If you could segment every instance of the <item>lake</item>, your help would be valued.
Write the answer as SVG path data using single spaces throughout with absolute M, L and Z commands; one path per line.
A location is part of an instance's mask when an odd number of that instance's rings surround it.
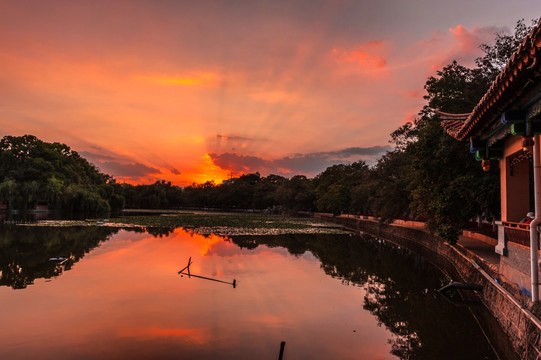
M 278 359 L 281 341 L 285 342 L 283 359 L 497 359 L 468 306 L 458 306 L 444 299 L 436 290 L 450 281 L 440 271 L 423 259 L 393 244 L 364 235 L 301 235 L 220 237 L 198 235 L 181 229 L 148 231 L 99 227 L 47 228 L 0 227 L 0 359 Z

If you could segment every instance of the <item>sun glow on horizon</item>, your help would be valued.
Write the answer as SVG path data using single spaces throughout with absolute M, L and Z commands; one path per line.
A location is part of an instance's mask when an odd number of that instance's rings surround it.
M 229 178 L 230 178 L 231 170 L 221 168 L 215 164 L 211 156 L 207 153 L 200 158 L 204 161 L 203 162 L 198 169 L 198 174 L 193 174 L 195 175 L 196 183 L 202 184 L 208 181 L 212 181 L 217 184 L 218 184 Z
M 117 182 L 126 183 L 132 185 L 147 185 L 152 184 L 158 181 L 166 181 L 170 182 L 174 185 L 181 186 L 188 186 L 194 184 L 203 184 L 207 182 L 213 182 L 219 184 L 231 177 L 232 171 L 221 167 L 215 164 L 211 156 L 207 153 L 201 157 L 190 166 L 185 167 L 185 171 L 179 172 L 175 172 L 170 169 L 164 168 L 158 168 L 156 173 L 143 176 L 113 176 Z
M 156 75 L 136 76 L 135 78 L 140 80 L 147 81 L 151 83 L 163 85 L 175 85 L 198 86 L 215 86 L 219 84 L 219 76 L 216 74 L 208 72 L 203 73 L 198 73 L 192 74 L 185 76 L 176 76 Z

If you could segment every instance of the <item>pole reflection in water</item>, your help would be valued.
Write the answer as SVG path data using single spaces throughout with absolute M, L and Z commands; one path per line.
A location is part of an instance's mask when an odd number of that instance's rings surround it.
M 0 281 L 0 307 L 0 359 L 184 359 L 277 359 L 277 343 L 288 342 L 285 359 L 496 359 L 478 326 L 466 309 L 454 307 L 435 293 L 447 279 L 426 261 L 387 243 L 365 237 L 342 235 L 327 235 L 244 237 L 201 236 L 181 229 L 153 234 L 123 230 L 110 231 L 100 227 L 99 231 L 70 229 L 56 230 L 55 236 L 42 229 L 26 230 L 23 238 L 16 230 L 0 233 Z M 242 285 L 233 291 L 227 286 L 216 286 L 216 281 L 183 281 L 180 287 L 178 259 L 189 257 L 189 277 L 220 279 L 242 279 Z M 71 259 L 62 265 L 48 259 L 62 256 Z M 188 266 L 180 274 L 188 274 Z

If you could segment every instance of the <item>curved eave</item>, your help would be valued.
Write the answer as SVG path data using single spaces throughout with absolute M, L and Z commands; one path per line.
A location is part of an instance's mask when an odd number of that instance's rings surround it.
M 464 125 L 465 122 L 472 113 L 456 114 L 448 113 L 437 110 L 433 110 L 439 117 L 441 125 L 447 133 L 454 137 L 460 130 Z
M 541 64 L 541 17 L 537 24 L 525 39 L 510 59 L 506 66 L 493 82 L 488 90 L 462 125 L 458 130 L 448 131 L 449 134 L 459 140 L 463 140 L 473 135 L 487 127 L 515 102 L 524 92 L 528 88 L 533 84 L 535 78 L 541 75 L 538 70 Z

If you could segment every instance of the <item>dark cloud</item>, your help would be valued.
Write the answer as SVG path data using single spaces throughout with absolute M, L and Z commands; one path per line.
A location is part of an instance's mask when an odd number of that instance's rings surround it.
M 171 168 L 170 170 L 173 174 L 178 175 L 182 174 L 181 173 L 178 169 L 174 168 Z
M 358 155 L 365 156 L 375 156 L 380 155 L 386 152 L 391 150 L 391 146 L 375 146 L 371 147 L 364 148 L 358 147 L 351 147 L 336 151 L 315 153 L 312 154 L 320 156 L 324 158 L 347 158 Z
M 272 167 L 271 162 L 260 157 L 252 156 L 241 155 L 234 153 L 225 153 L 221 154 L 209 153 L 209 155 L 212 159 L 215 164 L 224 169 L 229 169 L 238 172 L 249 172 L 253 169 L 266 169 Z
M 103 173 L 117 177 L 143 177 L 151 175 L 159 174 L 161 170 L 147 166 L 141 163 L 136 162 L 129 158 L 113 153 L 105 151 L 102 153 L 97 153 L 82 151 L 80 155 L 96 166 Z
M 81 151 L 79 153 L 82 157 L 95 164 L 99 162 L 108 161 L 117 161 L 126 160 L 126 158 L 114 153 L 96 146 L 91 146 L 96 150 L 95 152 Z
M 259 146 L 264 143 L 268 141 L 268 139 L 260 138 L 249 137 L 240 135 L 230 134 L 217 134 L 206 138 L 208 151 L 216 153 L 234 152 L 238 149 L 242 149 L 251 148 L 254 146 Z
M 216 137 L 217 139 L 222 140 L 242 141 L 255 141 L 255 139 L 250 138 L 241 136 L 233 135 L 227 135 L 217 134 Z
M 160 170 L 145 165 L 140 163 L 132 163 L 126 164 L 115 162 L 102 162 L 98 166 L 102 172 L 115 176 L 124 177 L 143 177 L 155 174 L 159 174 Z
M 370 164 L 375 162 L 378 158 L 386 152 L 392 149 L 390 146 L 375 146 L 366 148 L 358 147 L 351 147 L 335 151 L 323 152 L 317 152 L 305 154 L 296 154 L 277 159 L 265 159 L 261 157 L 231 153 L 225 153 L 221 154 L 209 153 L 214 163 L 222 168 L 238 172 L 249 173 L 257 171 L 264 175 L 274 174 L 287 176 L 301 174 L 309 176 L 314 176 L 323 171 L 328 167 L 336 164 L 353 162 L 363 160 Z

